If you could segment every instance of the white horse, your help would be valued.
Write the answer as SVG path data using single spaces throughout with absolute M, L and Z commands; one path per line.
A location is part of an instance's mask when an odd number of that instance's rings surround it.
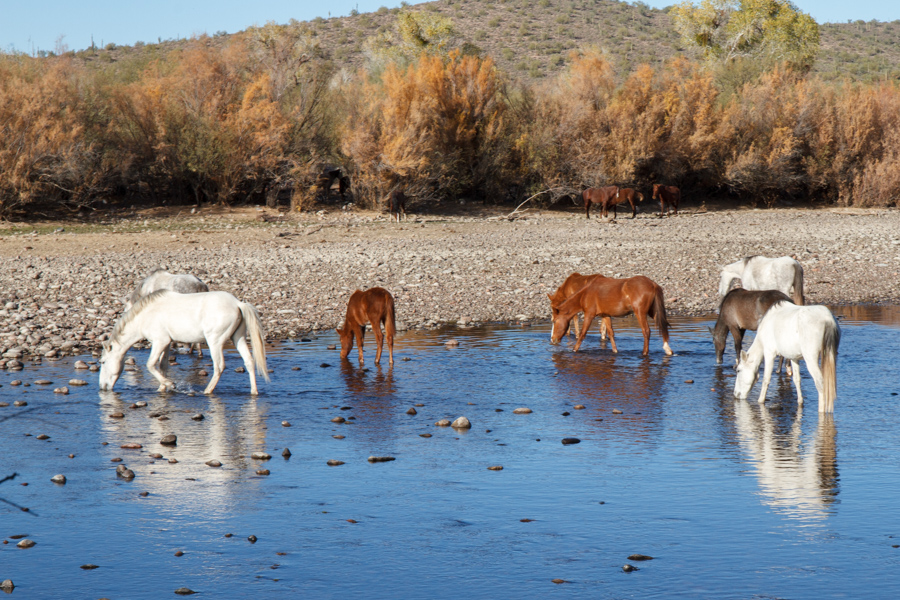
M 720 278 L 719 295 L 721 299 L 728 293 L 734 280 L 740 279 L 743 288 L 747 290 L 778 290 L 792 297 L 795 305 L 804 305 L 803 282 L 803 269 L 799 262 L 790 257 L 768 258 L 760 256 L 751 256 L 732 263 L 723 267 Z
M 258 394 L 254 368 L 268 381 L 264 336 L 257 311 L 252 305 L 239 301 L 229 293 L 220 291 L 191 294 L 181 294 L 167 290 L 159 290 L 137 301 L 115 326 L 108 342 L 104 343 L 99 378 L 100 390 L 112 390 L 122 371 L 124 355 L 132 345 L 143 339 L 149 340 L 152 345 L 147 365 L 148 370 L 160 383 L 159 392 L 174 389 L 175 385 L 166 375 L 169 344 L 173 341 L 189 343 L 207 342 L 213 360 L 214 372 L 204 393 L 212 393 L 224 369 L 223 345 L 230 338 L 241 355 L 250 378 L 251 394 Z M 248 346 L 248 335 L 252 343 L 253 354 Z
M 733 395 L 740 400 L 746 399 L 757 380 L 760 363 L 765 359 L 764 376 L 758 401 L 764 403 L 775 356 L 779 355 L 789 359 L 793 368 L 792 378 L 798 395 L 798 404 L 803 405 L 798 361 L 802 357 L 814 381 L 818 394 L 818 412 L 833 413 L 836 394 L 836 362 L 841 333 L 840 328 L 830 310 L 824 306 L 798 306 L 783 301 L 773 305 L 761 320 L 756 336 L 749 350 L 741 352 Z M 821 355 L 821 369 L 818 363 Z
M 126 313 L 137 301 L 155 291 L 166 289 L 182 294 L 208 292 L 208 285 L 195 276 L 188 274 L 170 274 L 162 268 L 154 270 L 151 274 L 138 284 L 134 291 L 123 302 Z M 201 344 L 197 343 L 196 347 L 199 358 L 203 356 Z M 190 346 L 190 352 L 193 353 L 193 346 Z

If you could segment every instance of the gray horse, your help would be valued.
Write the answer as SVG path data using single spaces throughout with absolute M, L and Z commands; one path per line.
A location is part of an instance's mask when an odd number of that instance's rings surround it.
M 156 269 L 137 286 L 130 296 L 124 300 L 124 311 L 128 312 L 138 300 L 158 290 L 170 290 L 181 294 L 209 292 L 208 286 L 194 275 L 184 274 L 172 274 L 162 269 Z M 198 356 L 202 357 L 202 349 L 198 342 L 197 346 Z M 193 352 L 193 346 L 190 351 Z

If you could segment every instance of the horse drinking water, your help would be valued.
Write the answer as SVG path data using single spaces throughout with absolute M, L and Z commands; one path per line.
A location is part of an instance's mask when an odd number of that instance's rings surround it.
M 749 350 L 741 352 L 734 389 L 734 397 L 745 400 L 758 378 L 760 363 L 765 359 L 764 374 L 758 402 L 764 402 L 770 380 L 775 355 L 780 355 L 791 360 L 793 371 L 792 379 L 798 394 L 798 405 L 803 403 L 798 359 L 803 358 L 815 384 L 818 394 L 818 412 L 833 413 L 836 396 L 836 363 L 841 334 L 840 328 L 830 310 L 823 306 L 799 306 L 786 302 L 779 302 L 772 306 L 761 320 L 755 339 Z M 819 362 L 821 356 L 821 368 Z
M 752 291 L 736 288 L 727 293 L 722 302 L 717 321 L 714 328 L 710 328 L 713 338 L 715 348 L 717 364 L 721 364 L 729 331 L 732 335 L 735 348 L 735 364 L 737 364 L 742 348 L 742 340 L 746 330 L 756 331 L 760 321 L 766 313 L 775 303 L 783 301 L 793 303 L 787 295 L 777 290 Z
M 577 352 L 595 316 L 600 315 L 604 317 L 623 316 L 634 313 L 642 330 L 644 341 L 642 355 L 649 355 L 649 330 L 648 317 L 655 318 L 660 333 L 664 341 L 663 347 L 666 355 L 673 355 L 668 342 L 668 323 L 664 304 L 662 288 L 647 277 L 639 276 L 623 279 L 616 279 L 599 276 L 559 306 L 559 312 L 554 319 L 551 334 L 551 343 L 556 345 L 568 330 L 571 319 L 579 312 L 585 312 L 584 323 L 573 350 Z M 610 327 L 608 331 L 613 352 L 617 352 L 613 331 Z
M 799 262 L 788 256 L 776 258 L 769 258 L 761 256 L 750 256 L 730 264 L 722 268 L 719 287 L 719 296 L 724 297 L 728 292 L 734 279 L 740 279 L 743 288 L 747 290 L 778 290 L 792 297 L 795 304 L 804 305 L 803 280 L 803 269 Z
M 220 291 L 190 294 L 181 294 L 166 290 L 158 290 L 139 300 L 116 324 L 108 341 L 104 343 L 100 363 L 99 383 L 101 390 L 112 390 L 123 369 L 123 358 L 129 348 L 142 339 L 148 339 L 152 345 L 146 368 L 160 383 L 159 392 L 175 388 L 175 383 L 166 376 L 168 351 L 170 342 L 197 343 L 206 340 L 213 362 L 214 372 L 204 393 L 212 394 L 224 369 L 223 345 L 230 338 L 242 358 L 250 379 L 252 395 L 258 394 L 254 368 L 268 381 L 264 335 L 256 309 L 250 304 L 241 302 L 229 293 Z M 252 355 L 248 344 L 248 337 L 253 345 Z
M 379 364 L 382 355 L 383 339 L 381 328 L 383 322 L 385 330 L 384 335 L 387 339 L 389 354 L 389 363 L 393 366 L 393 340 L 396 332 L 394 300 L 389 291 L 376 286 L 365 291 L 356 290 L 351 296 L 349 300 L 343 329 L 335 329 L 341 338 L 341 359 L 346 359 L 352 349 L 355 335 L 358 344 L 359 364 L 364 364 L 363 349 L 363 341 L 365 333 L 365 326 L 367 322 L 371 324 L 375 334 L 377 345 L 375 364 Z
M 555 319 L 559 311 L 559 306 L 574 294 L 582 289 L 596 277 L 603 277 L 599 274 L 589 275 L 582 275 L 576 272 L 571 274 L 563 283 L 553 295 L 547 294 L 551 304 L 551 319 Z M 604 317 L 601 322 L 601 340 L 605 340 L 607 331 L 611 326 L 610 317 Z M 577 336 L 580 331 L 578 315 L 573 317 L 575 335 Z M 571 327 L 567 332 L 571 333 Z

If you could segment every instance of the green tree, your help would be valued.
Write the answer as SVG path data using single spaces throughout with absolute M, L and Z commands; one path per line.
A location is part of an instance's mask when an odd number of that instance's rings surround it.
M 394 63 L 402 67 L 412 64 L 423 54 L 437 55 L 446 57 L 455 46 L 456 36 L 452 22 L 449 18 L 434 14 L 404 11 L 397 16 L 393 31 L 384 32 L 370 38 L 366 41 L 364 49 L 368 57 L 370 71 L 380 71 L 388 63 Z
M 765 69 L 779 63 L 787 63 L 795 69 L 807 71 L 812 67 L 819 49 L 819 27 L 813 18 L 797 9 L 793 3 L 787 0 L 702 0 L 698 6 L 687 0 L 670 10 L 676 28 L 687 45 L 697 47 L 713 62 L 726 66 L 735 63 L 745 63 L 749 60 Z

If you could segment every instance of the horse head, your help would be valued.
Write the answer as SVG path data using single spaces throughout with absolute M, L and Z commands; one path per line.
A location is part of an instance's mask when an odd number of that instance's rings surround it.
M 124 353 L 113 352 L 113 344 L 108 341 L 103 343 L 101 355 L 99 361 L 101 366 L 98 379 L 100 391 L 111 391 L 121 374 L 124 366 Z
M 345 324 L 344 328 L 336 328 L 335 330 L 339 335 L 341 343 L 340 357 L 342 360 L 347 358 L 353 346 L 353 336 L 351 330 Z
M 740 360 L 737 366 L 737 371 L 734 390 L 734 398 L 745 401 L 758 378 L 759 363 L 755 365 L 750 364 L 749 356 L 746 351 L 741 351 Z
M 661 184 L 654 184 L 653 187 L 653 192 L 652 197 L 653 201 L 658 199 L 659 190 L 661 186 L 659 185 Z

